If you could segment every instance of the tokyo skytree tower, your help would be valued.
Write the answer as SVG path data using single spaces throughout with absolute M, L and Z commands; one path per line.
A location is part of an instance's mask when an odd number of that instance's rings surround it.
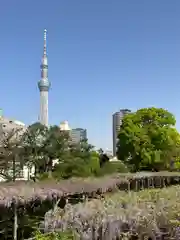
M 48 79 L 48 68 L 47 51 L 47 31 L 45 28 L 44 33 L 44 47 L 42 59 L 41 64 L 41 79 L 38 83 L 38 87 L 40 92 L 40 110 L 39 119 L 40 123 L 46 126 L 48 126 L 48 94 L 50 87 L 50 82 Z

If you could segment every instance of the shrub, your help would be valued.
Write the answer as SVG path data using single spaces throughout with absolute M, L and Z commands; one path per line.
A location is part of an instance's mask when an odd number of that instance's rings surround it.
M 65 231 L 67 232 L 54 233 L 50 233 L 46 235 L 43 234 L 38 231 L 35 235 L 35 240 L 73 240 L 73 235 L 71 232 Z
M 116 161 L 118 162 L 106 162 L 99 170 L 96 174 L 96 176 L 102 176 L 114 173 L 125 173 L 129 172 L 127 166 L 120 161 Z
M 73 177 L 88 177 L 94 175 L 99 169 L 99 160 L 97 157 L 93 156 L 86 160 L 85 160 L 82 158 L 78 157 L 66 160 L 63 162 L 57 165 L 53 174 L 53 177 L 58 178 L 67 179 Z

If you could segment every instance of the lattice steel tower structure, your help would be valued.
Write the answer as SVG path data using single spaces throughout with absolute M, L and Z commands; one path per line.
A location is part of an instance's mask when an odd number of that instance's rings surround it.
M 47 51 L 47 31 L 45 28 L 44 33 L 44 46 L 43 55 L 41 63 L 41 79 L 38 83 L 38 87 L 40 91 L 40 110 L 39 119 L 40 123 L 46 126 L 48 126 L 48 94 L 50 87 L 50 83 L 48 79 L 48 68 Z

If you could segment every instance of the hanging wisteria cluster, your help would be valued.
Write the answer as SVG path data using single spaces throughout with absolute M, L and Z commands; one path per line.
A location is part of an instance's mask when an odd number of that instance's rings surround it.
M 94 200 L 88 201 L 74 205 L 67 204 L 63 210 L 56 207 L 52 210 L 46 213 L 45 220 L 42 225 L 45 232 L 50 232 L 54 231 L 58 232 L 71 230 L 76 238 L 74 239 L 89 240 L 96 240 L 133 239 L 159 239 L 180 239 L 180 186 L 161 189 L 144 190 L 140 192 L 128 192 L 130 193 L 121 192 L 114 194 L 110 194 L 102 200 Z

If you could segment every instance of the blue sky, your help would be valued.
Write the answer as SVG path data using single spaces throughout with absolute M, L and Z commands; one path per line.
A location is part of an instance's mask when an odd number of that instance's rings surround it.
M 180 131 L 180 4 L 180 0 L 153 0 L 149 1 L 139 0 L 112 0 L 93 0 L 89 1 L 81 0 L 56 0 L 52 1 L 36 0 L 29 1 L 19 0 L 14 1 L 10 0 L 1 1 L 0 14 L 0 106 L 3 110 L 5 116 L 14 118 L 29 124 L 37 120 L 39 109 L 39 93 L 36 82 L 40 79 L 40 65 L 43 48 L 43 29 L 47 27 L 48 33 L 49 78 L 53 86 L 49 93 L 49 119 L 51 124 L 57 124 L 67 119 L 72 127 L 82 127 L 87 128 L 89 141 L 98 147 L 112 148 L 112 113 L 122 108 L 128 108 L 134 110 L 139 108 L 152 106 L 165 108 L 175 114 L 177 121 L 177 127 Z

